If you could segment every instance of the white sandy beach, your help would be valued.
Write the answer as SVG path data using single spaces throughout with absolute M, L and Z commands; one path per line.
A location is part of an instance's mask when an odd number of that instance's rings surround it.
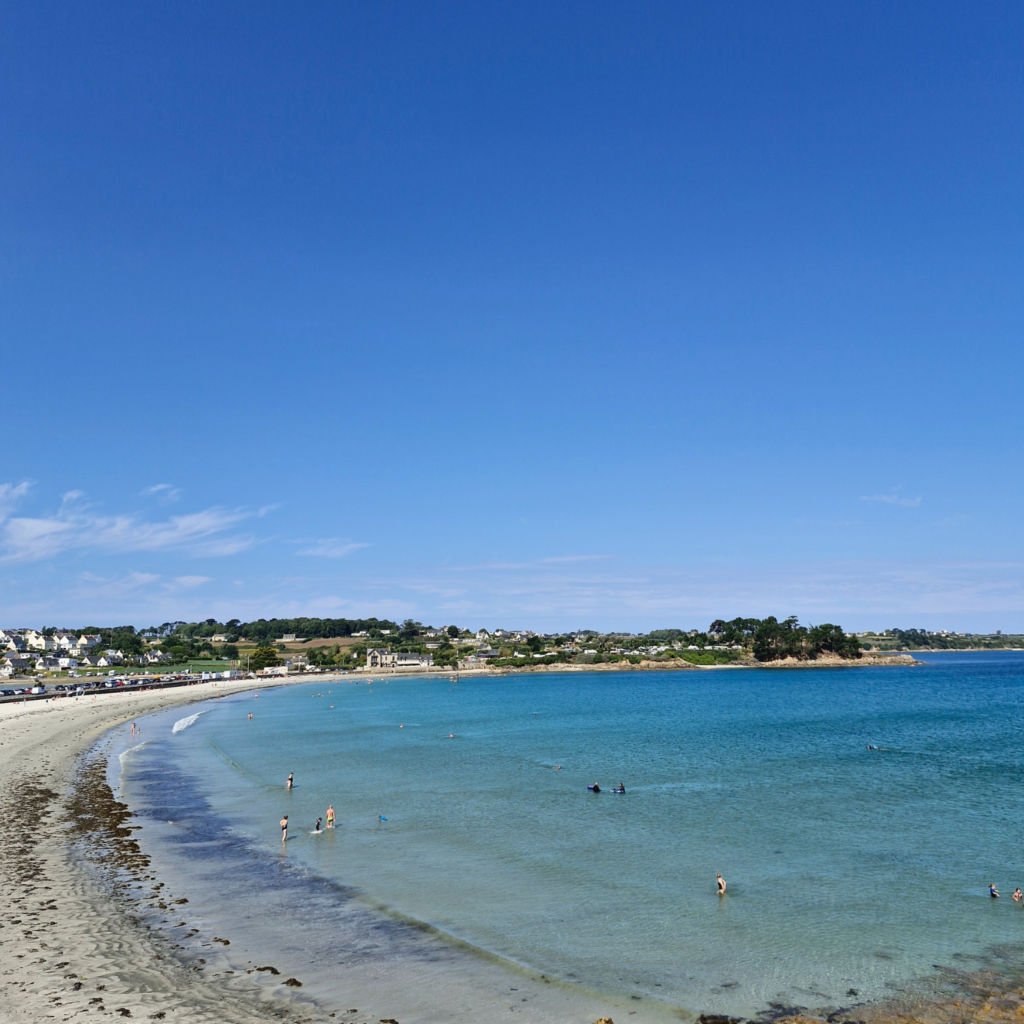
M 83 756 L 107 730 L 150 712 L 254 688 L 252 680 L 198 684 L 182 688 L 0 705 L 0 804 L 4 821 L 0 868 L 0 1022 L 61 1021 L 107 1017 L 179 1021 L 241 1022 L 275 1020 L 332 1021 L 473 1022 L 511 1019 L 535 1022 L 591 1022 L 602 1017 L 637 1022 L 680 1019 L 661 1004 L 625 1004 L 586 993 L 437 944 L 438 956 L 383 966 L 370 964 L 345 976 L 345 1005 L 315 1004 L 306 993 L 282 984 L 291 974 L 301 976 L 302 963 L 279 963 L 281 974 L 232 972 L 239 965 L 203 931 L 202 908 L 190 902 L 180 913 L 199 926 L 194 943 L 203 952 L 201 961 L 172 946 L 173 940 L 141 920 L 144 902 L 174 901 L 143 859 L 131 854 L 121 860 L 136 877 L 133 885 L 112 888 L 76 860 L 74 842 L 82 842 L 83 801 L 76 784 Z M 133 834 L 122 823 L 114 828 L 122 845 L 134 847 Z M 107 806 L 118 807 L 103 783 Z

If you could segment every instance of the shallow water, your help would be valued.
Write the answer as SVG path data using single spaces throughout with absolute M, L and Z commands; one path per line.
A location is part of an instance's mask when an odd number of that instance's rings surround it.
M 262 859 L 280 869 L 279 818 L 287 812 L 292 828 L 283 863 L 340 886 L 308 902 L 295 922 L 276 920 L 275 929 L 309 929 L 332 899 L 382 905 L 535 970 L 620 996 L 641 995 L 692 1009 L 748 1015 L 772 1002 L 817 1007 L 875 998 L 945 962 L 1024 938 L 1024 911 L 1008 898 L 1024 877 L 1019 849 L 1024 793 L 1024 654 L 930 654 L 925 668 L 534 675 L 460 680 L 328 681 L 224 699 L 175 733 L 183 710 L 144 721 L 145 744 L 123 759 L 124 794 L 147 821 L 189 820 L 188 841 L 171 827 L 139 833 L 201 863 L 205 878 L 217 878 L 214 836 L 234 885 Z M 264 871 L 249 897 L 251 926 L 277 883 Z M 340 827 L 317 836 L 310 833 L 331 802 Z M 728 879 L 728 896 L 715 896 L 715 871 Z M 990 880 L 1004 891 L 999 902 L 986 896 Z M 586 787 L 597 780 L 606 791 L 594 796 Z M 288 772 L 295 772 L 295 790 L 283 788 Z M 225 842 L 246 855 L 223 855 Z M 607 792 L 622 780 L 626 795 Z

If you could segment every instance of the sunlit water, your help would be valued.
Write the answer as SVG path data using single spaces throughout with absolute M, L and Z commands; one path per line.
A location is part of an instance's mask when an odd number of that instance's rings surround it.
M 927 655 L 927 667 L 836 670 L 551 674 L 460 680 L 332 681 L 243 695 L 215 702 L 186 728 L 171 729 L 192 712 L 165 713 L 144 721 L 145 745 L 124 759 L 124 792 L 145 817 L 205 821 L 190 856 L 208 859 L 211 836 L 227 837 L 251 858 L 280 856 L 278 819 L 289 814 L 288 862 L 484 950 L 599 991 L 651 997 L 691 1009 L 750 1014 L 774 1001 L 815 1007 L 873 998 L 956 957 L 1024 938 L 1024 911 L 1008 897 L 1024 880 L 1021 847 L 1024 806 L 1024 654 Z M 310 833 L 331 802 L 339 823 L 334 832 Z M 728 880 L 726 897 L 715 895 L 716 870 Z M 1004 892 L 997 902 L 986 895 L 991 880 Z M 626 795 L 609 792 L 622 780 Z

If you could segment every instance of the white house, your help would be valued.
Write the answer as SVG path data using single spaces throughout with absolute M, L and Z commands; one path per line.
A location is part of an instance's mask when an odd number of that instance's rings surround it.
M 35 665 L 36 671 L 54 671 L 60 669 L 59 661 L 56 657 L 43 655 L 36 658 Z
M 44 635 L 34 630 L 26 631 L 25 638 L 28 647 L 34 650 L 51 651 L 56 649 L 56 642 L 52 637 Z
M 68 656 L 62 656 L 57 658 L 58 665 L 62 670 L 75 669 L 78 667 L 78 662 L 77 658 Z
M 395 656 L 395 666 L 398 668 L 415 668 L 420 667 L 425 668 L 433 665 L 433 655 L 429 654 L 409 653 L 399 653 Z
M 78 646 L 87 649 L 91 649 L 101 642 L 101 638 L 100 634 L 82 634 L 78 640 Z
M 172 661 L 172 656 L 166 652 L 156 651 L 150 651 L 145 654 L 144 658 L 145 664 L 156 664 L 168 662 Z

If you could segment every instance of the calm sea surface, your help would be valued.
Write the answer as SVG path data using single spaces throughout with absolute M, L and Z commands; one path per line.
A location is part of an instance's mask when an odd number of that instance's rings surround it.
M 1024 654 L 1001 652 L 929 655 L 927 667 L 836 670 L 549 674 L 461 680 L 327 681 L 214 701 L 193 723 L 171 730 L 195 709 L 154 716 L 143 726 L 147 744 L 124 759 L 123 792 L 145 819 L 190 819 L 193 842 L 165 837 L 196 859 L 209 859 L 212 834 L 270 862 L 282 856 L 277 821 L 287 812 L 292 825 L 287 862 L 365 899 L 534 969 L 608 993 L 649 996 L 691 1009 L 750 1014 L 774 1001 L 820 1007 L 877 997 L 942 965 L 1024 938 L 1024 911 L 1008 897 L 1024 879 Z M 332 802 L 340 825 L 333 833 L 309 834 Z M 729 882 L 725 899 L 715 896 L 716 870 Z M 986 895 L 989 881 L 1004 893 L 997 902 Z M 608 792 L 622 780 L 626 795 Z

